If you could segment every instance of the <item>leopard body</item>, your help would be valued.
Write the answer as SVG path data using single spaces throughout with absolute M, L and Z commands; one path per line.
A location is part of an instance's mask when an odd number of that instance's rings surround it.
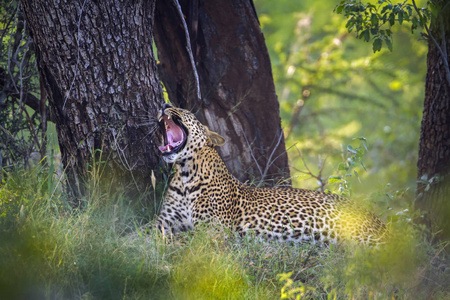
M 164 232 L 176 233 L 194 228 L 197 223 L 204 220 L 215 220 L 244 235 L 250 231 L 269 240 L 283 240 L 296 242 L 309 241 L 315 243 L 333 243 L 343 240 L 353 240 L 369 244 L 377 243 L 382 239 L 386 229 L 385 224 L 375 215 L 346 198 L 334 194 L 304 189 L 286 188 L 261 188 L 248 186 L 238 181 L 227 169 L 215 147 L 223 145 L 225 139 L 201 124 L 191 112 L 166 105 L 160 114 L 164 142 L 161 148 L 165 161 L 174 165 L 175 172 L 167 190 L 158 220 L 159 227 Z M 169 147 L 170 142 L 175 147 Z

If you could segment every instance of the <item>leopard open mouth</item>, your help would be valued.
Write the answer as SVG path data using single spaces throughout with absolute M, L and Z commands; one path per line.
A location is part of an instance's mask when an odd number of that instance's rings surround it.
M 187 136 L 186 131 L 183 125 L 179 121 L 177 117 L 172 117 L 164 114 L 160 119 L 160 126 L 161 126 L 164 138 L 164 146 L 159 146 L 159 150 L 161 151 L 163 155 L 167 155 L 179 152 L 184 146 L 186 142 L 186 138 Z

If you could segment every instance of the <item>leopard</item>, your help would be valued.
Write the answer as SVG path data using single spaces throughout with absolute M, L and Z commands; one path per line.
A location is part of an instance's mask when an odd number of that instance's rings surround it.
M 250 233 L 269 241 L 274 240 L 294 242 L 294 243 L 305 242 L 321 244 L 338 243 L 342 241 L 355 241 L 359 243 L 372 245 L 383 242 L 386 231 L 386 225 L 378 216 L 346 197 L 314 190 L 285 187 L 257 187 L 243 184 L 230 173 L 216 148 L 225 144 L 224 138 L 201 123 L 192 112 L 165 103 L 158 115 L 157 121 L 160 129 L 161 146 L 159 146 L 163 160 L 173 168 L 173 175 L 168 185 L 157 221 L 158 228 L 165 234 L 176 234 L 194 229 L 200 222 L 215 221 L 243 236 Z

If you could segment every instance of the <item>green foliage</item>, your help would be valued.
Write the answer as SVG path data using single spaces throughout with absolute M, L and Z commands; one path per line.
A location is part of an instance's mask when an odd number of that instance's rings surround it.
M 288 272 L 290 273 L 285 273 L 279 274 L 279 278 L 281 282 L 285 281 L 284 285 L 281 290 L 281 298 L 279 299 L 294 299 L 299 300 L 303 297 L 307 296 L 308 292 L 310 292 L 315 290 L 314 288 L 305 286 L 302 282 L 298 282 L 294 283 L 293 279 L 291 278 L 292 274 L 292 272 Z
M 421 176 L 421 177 L 418 181 L 418 183 L 423 185 L 425 186 L 424 191 L 424 192 L 428 192 L 433 184 L 437 184 L 443 182 L 444 180 L 444 179 L 440 174 L 436 174 L 432 177 L 430 178 L 429 179 L 427 174 L 425 174 Z M 420 194 L 417 196 L 421 197 L 422 195 Z
M 226 242 L 228 233 L 219 233 L 212 228 L 204 227 L 194 234 L 190 233 L 170 241 L 152 229 L 135 231 L 147 220 L 139 214 L 145 208 L 142 202 L 131 201 L 120 194 L 106 195 L 91 191 L 88 205 L 82 210 L 73 211 L 61 201 L 64 194 L 59 186 L 51 193 L 44 187 L 47 176 L 43 167 L 39 166 L 31 171 L 17 171 L 8 173 L 0 188 L 0 271 L 0 298 L 11 299 L 31 297 L 39 298 L 130 299 L 146 299 L 150 296 L 160 299 L 178 298 L 191 299 L 274 299 L 279 290 L 264 282 L 256 286 L 242 267 L 240 257 L 236 257 L 233 247 Z M 18 184 L 19 177 L 27 181 Z
M 349 32 L 355 31 L 357 38 L 362 39 L 366 42 L 372 41 L 373 49 L 373 53 L 381 50 L 383 42 L 391 52 L 393 48 L 392 40 L 393 40 L 391 28 L 397 23 L 401 25 L 405 22 L 411 23 L 411 33 L 419 27 L 424 27 L 428 22 L 430 15 L 430 11 L 426 8 L 417 8 L 416 4 L 411 4 L 406 1 L 394 4 L 389 0 L 379 0 L 376 5 L 370 3 L 364 4 L 360 1 L 350 0 L 343 0 L 335 9 L 336 14 L 343 14 L 347 19 L 346 27 Z
M 195 236 L 188 240 L 183 252 L 179 254 L 179 258 L 173 269 L 173 286 L 175 299 L 241 299 L 250 298 L 251 288 L 251 283 L 248 278 L 246 272 L 241 268 L 239 263 L 234 257 L 232 252 L 225 249 L 220 249 L 221 243 L 211 238 L 210 234 L 204 229 L 196 232 Z M 252 294 L 252 298 L 258 296 Z
M 343 162 L 338 165 L 338 169 L 339 175 L 330 176 L 328 183 L 332 184 L 339 183 L 339 194 L 349 197 L 352 195 L 351 184 L 348 179 L 354 177 L 359 179 L 359 174 L 355 168 L 358 164 L 366 171 L 367 171 L 364 165 L 363 160 L 364 155 L 367 150 L 366 141 L 365 137 L 360 137 L 353 140 L 360 140 L 359 146 L 355 148 L 351 145 L 347 145 L 347 151 L 350 155 L 347 156 Z
M 392 37 L 398 51 L 391 52 L 383 49 L 375 54 L 347 30 L 345 17 L 332 13 L 337 1 L 327 0 L 303 2 L 287 0 L 278 1 L 256 0 L 255 5 L 259 15 L 271 58 L 274 77 L 280 104 L 280 109 L 290 163 L 293 185 L 297 187 L 316 189 L 320 183 L 306 172 L 294 172 L 304 170 L 304 163 L 295 148 L 300 149 L 312 174 L 327 178 L 333 174 L 349 151 L 341 145 L 349 145 L 355 136 L 363 136 L 369 141 L 367 145 L 370 150 L 365 156 L 364 163 L 369 172 L 359 173 L 360 183 L 352 185 L 353 194 L 356 198 L 365 197 L 376 189 L 378 185 L 384 186 L 389 182 L 394 190 L 406 189 L 410 196 L 415 189 L 417 152 L 424 93 L 423 79 L 425 75 L 427 46 L 420 38 L 418 30 L 412 35 L 409 28 L 402 26 L 392 26 Z
M 159 200 L 156 192 L 151 205 L 140 199 L 128 199 L 119 192 L 112 195 L 97 192 L 103 164 L 100 151 L 94 152 L 101 157 L 92 164 L 89 200 L 84 209 L 73 211 L 67 204 L 56 164 L 29 170 L 4 170 L 0 189 L 0 298 L 11 299 L 23 298 L 144 299 L 154 298 L 165 299 L 252 299 L 301 298 L 317 299 L 380 298 L 448 298 L 450 276 L 447 244 L 433 245 L 421 239 L 421 229 L 411 224 L 411 195 L 415 188 L 417 151 L 425 71 L 426 45 L 403 26 L 391 26 L 389 17 L 384 26 L 381 12 L 390 2 L 379 2 L 378 32 L 368 30 L 371 43 L 382 30 L 389 30 L 389 38 L 399 49 L 392 53 L 382 49 L 374 54 L 350 34 L 341 15 L 332 14 L 336 1 L 255 0 L 271 57 L 288 149 L 295 145 L 304 153 L 312 172 L 323 169 L 324 179 L 337 172 L 343 192 L 350 193 L 357 199 L 364 198 L 384 210 L 375 210 L 391 222 L 392 232 L 390 242 L 377 248 L 364 248 L 340 245 L 322 249 L 308 244 L 295 245 L 262 241 L 253 235 L 242 237 L 216 226 L 206 225 L 175 238 L 165 237 L 151 228 L 143 227 L 157 210 Z M 294 185 L 316 189 L 316 179 L 309 176 L 293 177 Z M 299 154 L 290 151 L 291 166 L 298 169 L 304 168 Z M 408 13 L 407 4 L 397 7 L 394 17 L 397 24 L 401 9 Z M 167 179 L 152 184 L 158 190 L 165 190 Z M 395 5 L 383 12 L 391 16 Z M 356 136 L 364 136 L 370 143 L 363 139 L 351 140 Z M 368 171 L 354 173 L 360 166 Z M 408 14 L 410 23 L 415 15 Z M 365 40 L 366 33 L 357 36 Z M 353 183 L 354 178 L 360 179 L 360 183 Z M 403 11 L 403 23 L 407 21 Z
M 50 193 L 44 186 L 48 178 L 41 166 L 31 171 L 20 171 L 9 173 L 0 188 L 0 208 L 1 212 L 0 231 L 2 242 L 0 249 L 1 259 L 0 284 L 1 298 L 9 299 L 26 298 L 58 298 L 117 299 L 124 295 L 137 299 L 143 295 L 162 295 L 167 294 L 165 275 L 154 268 L 153 262 L 146 261 L 146 251 L 153 251 L 143 244 L 136 246 L 121 237 L 132 228 L 130 224 L 136 220 L 130 202 L 119 195 L 115 197 L 110 195 L 104 199 L 92 199 L 91 204 L 83 211 L 74 212 L 64 203 L 60 186 Z
M 145 202 L 133 201 L 120 194 L 110 195 L 90 194 L 95 195 L 84 209 L 73 211 L 65 204 L 63 188 L 56 183 L 50 193 L 47 185 L 49 170 L 40 166 L 30 171 L 17 170 L 8 173 L 0 188 L 0 298 L 9 299 L 31 298 L 98 299 L 281 299 L 377 298 L 384 299 L 394 296 L 406 298 L 421 298 L 430 293 L 444 297 L 449 296 L 448 283 L 450 274 L 439 270 L 449 263 L 446 245 L 433 246 L 420 239 L 420 231 L 411 224 L 409 212 L 400 215 L 392 221 L 391 235 L 386 244 L 375 248 L 363 248 L 352 245 L 343 245 L 320 248 L 309 244 L 291 244 L 263 241 L 251 233 L 244 237 L 214 224 L 203 224 L 194 230 L 174 237 L 170 236 L 163 237 L 153 226 L 153 222 L 145 226 L 147 217 L 141 215 Z M 422 279 L 424 274 L 433 279 L 431 283 Z
M 355 246 L 344 251 L 338 250 L 341 254 L 335 256 L 335 260 L 327 260 L 327 264 L 325 267 L 323 281 L 327 288 L 337 295 L 345 295 L 350 298 L 373 298 L 386 299 L 397 296 L 404 297 L 410 293 L 412 287 L 417 285 L 420 279 L 411 274 L 419 273 L 425 262 L 425 252 L 419 242 L 417 235 L 418 231 L 402 222 L 400 226 L 391 227 L 390 237 L 387 243 L 376 247 L 365 247 Z

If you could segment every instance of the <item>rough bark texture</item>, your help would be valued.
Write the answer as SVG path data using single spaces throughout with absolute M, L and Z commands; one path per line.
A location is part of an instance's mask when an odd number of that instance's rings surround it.
M 288 163 L 279 114 L 279 106 L 274 86 L 269 56 L 253 5 L 252 0 L 180 1 L 189 32 L 195 64 L 198 71 L 202 99 L 198 100 L 196 92 L 195 78 L 186 47 L 186 40 L 182 20 L 173 1 L 157 0 L 155 18 L 155 40 L 157 46 L 161 78 L 167 90 L 171 102 L 178 106 L 186 108 L 194 112 L 201 121 L 220 134 L 228 141 L 218 150 L 230 171 L 241 180 L 261 180 L 274 183 L 280 179 L 289 177 Z
M 156 73 L 156 65 L 152 48 L 153 39 L 152 32 L 154 8 L 155 1 L 140 0 L 130 1 L 72 1 L 22 0 L 22 4 L 28 26 L 34 42 L 39 71 L 48 96 L 52 116 L 56 124 L 62 159 L 73 195 L 80 196 L 85 195 L 86 182 L 92 174 L 99 171 L 103 176 L 112 188 L 133 185 L 133 189 L 140 191 L 149 183 L 149 172 L 157 165 L 158 157 L 157 150 L 149 135 L 148 127 L 140 127 L 139 124 L 155 114 L 163 101 L 161 88 Z M 94 156 L 97 163 L 100 159 L 108 162 L 104 164 L 94 164 Z
M 445 59 L 435 44 L 430 38 L 429 43 L 429 51 L 427 59 L 427 69 L 425 97 L 419 149 L 418 170 L 418 198 L 415 205 L 422 210 L 428 212 L 425 216 L 425 223 L 435 229 L 441 230 L 440 237 L 450 237 L 450 113 L 450 85 L 445 66 L 445 60 L 450 61 L 450 19 L 446 17 L 441 19 L 433 20 L 430 26 L 432 34 L 443 51 L 446 55 Z M 445 12 L 441 11 L 441 16 L 445 16 Z M 425 179 L 428 183 L 423 182 Z

